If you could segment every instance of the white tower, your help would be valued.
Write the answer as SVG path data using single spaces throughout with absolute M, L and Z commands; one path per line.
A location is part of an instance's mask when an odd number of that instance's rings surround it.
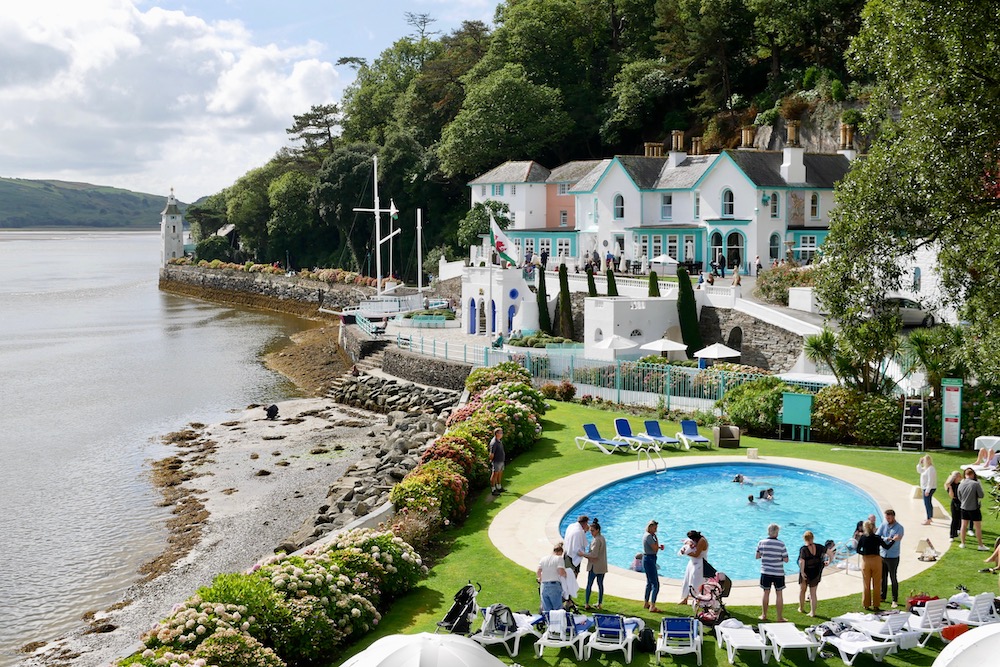
M 183 232 L 183 219 L 173 192 L 172 187 L 165 207 L 161 214 L 161 265 L 165 267 L 170 259 L 182 257 L 184 253 Z

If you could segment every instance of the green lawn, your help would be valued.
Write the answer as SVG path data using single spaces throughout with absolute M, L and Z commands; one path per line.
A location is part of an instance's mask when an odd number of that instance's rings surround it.
M 602 433 L 614 433 L 613 419 L 621 414 L 573 404 L 550 402 L 553 407 L 543 418 L 543 434 L 533 450 L 509 462 L 505 477 L 506 493 L 495 499 L 488 492 L 471 501 L 467 522 L 448 533 L 446 554 L 437 562 L 424 583 L 394 605 L 376 630 L 331 663 L 337 665 L 385 634 L 431 632 L 450 607 L 454 593 L 470 580 L 482 584 L 479 602 L 484 605 L 502 601 L 513 609 L 538 609 L 538 594 L 533 574 L 502 556 L 488 539 L 487 529 L 494 515 L 520 494 L 568 474 L 627 460 L 622 456 L 607 456 L 593 449 L 579 451 L 572 438 L 582 433 L 581 423 L 595 422 Z M 826 444 L 780 441 L 743 437 L 742 447 L 758 447 L 762 456 L 780 456 L 824 461 L 863 468 L 915 484 L 917 454 L 840 448 Z M 902 597 L 910 591 L 926 591 L 946 598 L 955 593 L 956 584 L 965 583 L 972 594 L 996 588 L 996 575 L 979 573 L 984 555 L 974 549 L 952 549 L 938 563 L 920 575 L 900 583 Z M 819 620 L 796 612 L 798 585 L 786 588 L 785 616 L 801 628 L 849 611 L 860 611 L 860 586 L 857 594 L 831 600 L 823 599 L 820 585 Z M 550 648 L 543 659 L 534 658 L 531 641 L 525 641 L 516 660 L 510 660 L 499 646 L 490 650 L 505 663 L 519 662 L 523 667 L 546 665 L 576 665 L 569 649 L 554 654 Z M 934 637 L 926 649 L 908 650 L 884 660 L 887 665 L 930 665 L 944 644 Z M 606 595 L 604 609 L 644 618 L 648 626 L 657 628 L 659 615 L 648 614 L 639 603 Z M 937 452 L 933 453 L 941 486 L 951 470 L 973 459 L 970 452 Z M 784 655 L 782 663 L 800 665 L 843 665 L 838 655 L 810 663 L 801 649 Z M 706 636 L 703 665 L 728 665 L 725 652 L 719 649 L 713 636 Z M 732 615 L 748 624 L 755 623 L 760 607 L 727 606 Z M 609 654 L 595 653 L 587 665 L 624 665 L 621 652 Z M 984 517 L 984 542 L 992 544 L 1000 526 L 1000 521 L 991 514 Z M 659 603 L 667 615 L 690 615 L 690 607 Z M 636 653 L 631 664 L 642 666 L 656 664 L 653 655 Z M 737 664 L 760 665 L 759 656 L 748 652 L 738 655 Z M 695 665 L 694 656 L 665 657 L 666 664 Z M 698 450 L 697 454 L 731 455 L 733 450 Z M 870 657 L 859 657 L 857 665 L 873 664 Z M 679 430 L 679 425 L 664 426 L 665 433 Z M 948 501 L 940 488 L 936 498 Z

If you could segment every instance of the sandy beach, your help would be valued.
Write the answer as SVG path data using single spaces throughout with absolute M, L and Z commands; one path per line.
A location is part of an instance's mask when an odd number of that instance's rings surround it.
M 235 410 L 231 419 L 215 425 L 178 425 L 180 430 L 164 438 L 175 451 L 173 457 L 149 465 L 154 479 L 164 492 L 164 502 L 175 508 L 170 527 L 171 541 L 160 558 L 144 567 L 145 578 L 127 589 L 121 602 L 81 620 L 81 629 L 71 635 L 36 647 L 17 664 L 26 667 L 54 666 L 95 667 L 110 664 L 140 648 L 140 635 L 218 573 L 243 571 L 273 552 L 274 548 L 316 515 L 331 485 L 357 459 L 360 446 L 382 431 L 386 417 L 338 405 L 327 398 L 303 398 L 278 403 L 278 418 L 268 421 L 262 405 Z M 335 326 L 306 331 L 295 344 L 270 356 L 267 365 L 286 374 L 307 393 L 319 394 L 328 380 L 342 372 L 345 364 L 332 341 Z

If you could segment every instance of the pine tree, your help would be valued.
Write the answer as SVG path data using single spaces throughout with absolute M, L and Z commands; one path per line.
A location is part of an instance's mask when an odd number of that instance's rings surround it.
M 536 297 L 539 313 L 538 317 L 539 321 L 539 329 L 544 333 L 552 335 L 552 325 L 547 303 L 547 298 L 545 282 L 545 271 L 538 267 L 538 281 Z
M 650 271 L 649 276 L 649 297 L 659 297 L 661 296 L 658 283 L 658 279 L 657 275 L 655 271 Z
M 699 327 L 696 302 L 692 285 L 687 272 L 683 267 L 678 267 L 677 271 L 678 285 L 678 297 L 677 306 L 682 338 L 682 342 L 686 344 L 688 359 L 693 358 L 693 353 L 703 347 Z
M 559 270 L 559 282 L 560 286 L 559 303 L 559 316 L 558 320 L 559 328 L 558 335 L 571 340 L 574 338 L 574 330 L 572 308 L 568 280 L 568 270 L 565 264 L 561 264 Z
M 619 296 L 616 283 L 613 269 L 608 268 L 607 271 L 608 297 L 615 297 Z
M 594 278 L 594 273 L 592 268 L 588 267 L 586 270 L 588 290 L 588 295 L 591 297 L 597 297 L 598 295 L 596 284 Z

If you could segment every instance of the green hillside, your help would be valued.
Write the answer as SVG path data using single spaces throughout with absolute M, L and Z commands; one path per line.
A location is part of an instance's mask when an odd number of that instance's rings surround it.
M 51 180 L 36 180 L 0 178 L 0 229 L 35 227 L 70 227 L 129 228 L 133 229 L 158 228 L 161 213 L 165 205 L 166 197 L 89 184 Z

